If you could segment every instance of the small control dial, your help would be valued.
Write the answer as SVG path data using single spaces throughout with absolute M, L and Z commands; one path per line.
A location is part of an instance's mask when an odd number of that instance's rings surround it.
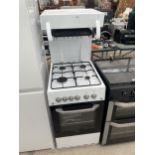
M 92 98 L 94 99 L 98 96 L 96 94 L 92 94 L 91 97 Z
M 89 99 L 89 95 L 84 95 L 84 99 Z
M 66 102 L 67 101 L 67 97 L 63 97 L 63 101 Z
M 134 89 L 131 93 L 131 96 L 134 97 L 135 96 L 135 92 Z
M 59 97 L 57 97 L 56 100 L 56 102 L 59 102 L 57 103 L 61 102 L 61 98 Z
M 76 100 L 80 100 L 80 95 L 79 97 L 78 95 L 74 97 Z
M 125 91 L 123 91 L 122 94 L 123 97 L 127 95 L 127 92 Z
M 71 101 L 73 101 L 74 98 L 71 96 L 67 98 Z

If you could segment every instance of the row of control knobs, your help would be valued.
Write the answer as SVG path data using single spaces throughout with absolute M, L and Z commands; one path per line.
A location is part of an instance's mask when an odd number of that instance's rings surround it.
M 133 98 L 135 95 L 135 91 L 134 90 L 130 92 L 130 94 Z M 128 94 L 126 91 L 123 91 L 122 94 L 123 98 L 124 97 Z
M 58 97 L 56 98 L 56 102 L 58 102 L 58 103 L 62 101 L 66 102 L 67 101 L 73 101 L 74 100 L 78 101 L 82 98 L 78 95 L 75 96 L 65 97 L 60 98 L 62 97 Z M 87 100 L 91 97 L 93 99 L 94 99 L 98 96 L 95 94 L 91 94 L 93 95 L 88 96 L 90 95 L 85 95 L 84 94 L 83 99 Z

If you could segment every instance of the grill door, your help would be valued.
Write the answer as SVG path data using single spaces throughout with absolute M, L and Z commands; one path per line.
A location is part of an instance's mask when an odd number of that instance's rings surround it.
M 105 127 L 104 136 L 103 134 L 102 144 L 110 144 L 119 142 L 132 141 L 134 140 L 135 136 L 135 124 L 134 122 L 128 123 L 122 123 L 110 122 L 106 122 Z
M 107 114 L 106 121 L 119 120 L 123 119 L 127 119 L 134 118 L 135 116 L 135 103 L 133 102 L 123 103 L 125 102 L 116 102 L 112 101 L 110 102 L 109 103 L 108 112 Z

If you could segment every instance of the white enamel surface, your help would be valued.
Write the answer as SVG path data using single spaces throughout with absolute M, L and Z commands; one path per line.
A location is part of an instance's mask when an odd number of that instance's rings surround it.
M 92 38 L 88 36 L 83 36 L 79 37 L 67 37 L 53 38 L 55 39 L 51 42 L 49 42 L 49 46 L 50 52 L 52 56 L 52 61 L 53 63 L 68 62 L 73 61 L 73 62 L 85 60 L 90 60 L 91 56 L 91 42 Z
M 20 93 L 19 98 L 19 144 L 19 151 L 21 152 L 26 151 L 30 151 L 43 149 L 54 148 L 54 146 L 52 134 L 51 129 L 50 122 L 46 105 L 47 104 L 45 98 L 43 90 L 38 92 Z
M 91 63 L 94 70 L 101 84 L 100 84 L 96 86 L 89 86 L 75 87 L 71 88 L 55 89 L 51 89 L 51 86 L 52 64 L 51 65 L 50 75 L 49 78 L 48 89 L 47 91 L 49 103 L 50 106 L 57 105 L 67 104 L 72 103 L 76 103 L 92 101 L 101 101 L 105 100 L 105 95 L 106 89 L 105 85 L 102 81 L 96 70 L 91 62 L 89 63 Z M 70 100 L 64 101 L 62 100 L 60 103 L 56 102 L 56 98 L 70 97 L 74 97 L 76 96 L 78 95 L 80 96 L 80 100 L 76 101 L 78 100 L 68 101 Z M 91 96 L 92 94 L 96 94 L 97 97 L 93 99 Z M 84 99 L 84 95 L 89 95 L 89 99 Z M 96 79 L 93 79 L 92 81 L 96 82 Z M 62 86 L 60 83 L 60 87 Z M 55 86 L 57 86 L 56 84 Z
M 53 88 L 58 88 L 62 87 L 63 88 L 71 86 L 76 86 L 76 82 L 78 86 L 88 86 L 101 83 L 100 82 L 99 80 L 96 76 L 96 74 L 91 65 L 89 62 L 83 62 L 79 63 L 63 64 L 54 64 L 52 68 L 52 72 L 51 81 L 52 79 L 51 86 Z M 67 80 L 65 82 L 61 83 L 56 80 L 60 78 L 61 77 L 65 77 Z M 86 77 L 89 77 L 89 80 L 86 79 Z M 81 66 L 84 66 L 84 68 L 81 68 Z
M 39 15 L 37 7 L 38 7 L 36 1 L 30 0 L 20 0 L 19 2 L 20 6 L 19 23 L 20 28 L 19 43 L 19 86 L 20 91 L 35 90 L 39 89 L 38 90 L 43 88 L 46 82 L 47 70 L 47 66 L 44 55 L 42 52 L 41 48 L 42 44 L 40 28 L 38 23 L 39 17 Z
M 93 28 L 97 28 L 97 36 L 99 39 L 100 35 L 100 27 L 102 27 L 103 26 L 105 13 L 92 9 L 62 9 L 58 10 L 45 10 L 40 16 L 41 28 L 42 30 L 47 32 L 49 43 L 49 47 L 52 57 L 52 61 L 53 63 L 60 62 L 67 62 L 71 60 L 73 61 L 90 60 L 91 58 L 91 42 L 92 38 L 88 36 L 74 37 L 64 37 L 54 38 L 50 32 L 52 32 L 48 29 L 66 29 L 83 28 L 87 28 L 91 29 Z
M 72 28 L 89 28 L 96 27 L 96 21 L 97 19 L 100 23 L 100 26 L 103 26 L 103 24 L 105 13 L 103 13 L 99 11 L 92 9 L 60 9 L 58 10 L 46 10 L 41 14 L 40 18 L 41 22 L 41 26 L 42 30 L 46 30 L 46 23 L 49 22 L 53 30 L 54 29 Z
M 86 134 L 80 135 L 70 136 L 58 138 L 56 138 L 56 142 L 57 148 L 63 148 L 72 147 L 84 145 L 93 144 L 98 144 L 99 142 L 100 133 L 92 133 L 90 134 Z
M 37 1 L 35 0 L 19 0 L 20 10 L 20 32 L 19 63 L 19 93 L 20 91 L 19 98 L 19 152 L 52 148 L 54 147 L 53 140 L 48 112 L 47 104 L 47 98 L 44 92 L 45 87 L 46 89 L 47 79 L 47 66 L 44 54 L 42 52 L 42 37 L 40 32 L 40 28 L 38 23 L 39 17 Z

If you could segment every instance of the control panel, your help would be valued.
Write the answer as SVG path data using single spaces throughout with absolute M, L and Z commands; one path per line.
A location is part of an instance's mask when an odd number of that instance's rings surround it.
M 54 90 L 48 89 L 48 95 L 49 105 L 52 106 L 60 105 L 71 104 L 83 103 L 86 102 L 86 103 L 89 102 L 104 101 L 105 99 L 106 92 L 106 88 L 105 85 L 98 85 L 100 86 L 85 88 L 81 87 L 83 88 L 71 89 L 61 89 L 61 92 L 58 88 L 58 90 Z
M 135 87 L 131 86 L 127 86 L 129 87 L 123 87 L 125 88 L 122 87 L 118 88 L 120 87 L 111 88 L 110 99 L 112 100 L 116 100 L 128 102 L 129 101 L 130 102 L 131 101 L 135 101 Z
M 78 95 L 74 96 L 70 96 L 66 97 L 67 96 L 60 97 L 56 97 L 55 100 L 56 103 L 67 102 L 71 102 L 75 101 L 76 103 L 76 101 L 85 100 L 86 101 L 90 99 L 93 100 L 91 99 L 96 99 L 97 98 L 97 94 L 92 94 L 90 95 L 86 94 L 82 96 Z

